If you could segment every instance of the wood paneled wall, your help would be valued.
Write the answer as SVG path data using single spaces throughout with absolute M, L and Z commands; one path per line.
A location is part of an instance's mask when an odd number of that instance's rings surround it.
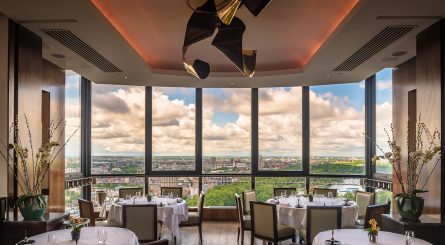
M 436 129 L 441 130 L 441 125 L 444 115 L 441 114 L 441 95 L 443 79 L 442 75 L 442 71 L 444 64 L 441 56 L 442 52 L 443 35 L 441 26 L 444 21 L 439 21 L 419 34 L 417 37 L 416 50 L 417 56 L 414 58 L 400 65 L 393 73 L 393 121 L 395 132 L 395 137 L 402 147 L 403 160 L 404 164 L 403 169 L 404 175 L 406 175 L 407 147 L 407 137 L 406 124 L 408 121 L 408 91 L 416 89 L 416 110 L 417 116 L 421 115 L 423 122 L 432 130 Z M 437 214 L 441 213 L 441 187 L 442 183 L 441 174 L 441 167 L 440 164 L 435 170 L 426 188 L 429 192 L 423 195 L 425 199 L 425 204 L 424 213 L 432 213 Z M 434 164 L 430 164 L 421 176 L 419 182 L 422 185 Z M 400 186 L 393 175 L 393 193 L 400 193 Z
M 65 82 L 64 72 L 59 68 L 45 60 L 42 59 L 42 42 L 40 37 L 20 25 L 15 24 L 11 26 L 15 29 L 10 40 L 14 40 L 15 46 L 10 53 L 13 57 L 13 61 L 9 63 L 10 69 L 15 72 L 10 74 L 10 79 L 17 85 L 17 99 L 13 109 L 18 116 L 20 126 L 19 130 L 22 143 L 27 144 L 28 138 L 24 116 L 25 113 L 28 117 L 35 153 L 42 142 L 42 91 L 50 92 L 50 119 L 55 121 L 64 120 Z M 57 158 L 52 166 L 50 171 L 48 184 L 49 190 L 48 207 L 48 211 L 59 212 L 64 212 L 64 153 L 62 152 Z M 65 137 L 61 137 L 60 143 L 63 143 Z M 9 185 L 8 189 L 13 188 Z M 10 96 L 14 94 L 10 92 Z

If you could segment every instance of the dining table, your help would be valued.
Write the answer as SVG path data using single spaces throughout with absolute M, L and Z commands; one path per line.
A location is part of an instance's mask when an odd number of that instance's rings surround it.
M 32 240 L 36 241 L 32 244 L 38 244 L 45 245 L 49 244 L 53 245 L 92 245 L 98 244 L 98 234 L 99 230 L 105 231 L 106 235 L 106 245 L 139 245 L 138 239 L 136 235 L 131 231 L 127 229 L 123 228 L 113 227 L 85 227 L 81 229 L 80 239 L 77 242 L 72 240 L 71 233 L 71 229 L 57 230 L 40 234 L 35 236 L 29 237 L 28 240 Z
M 152 197 L 150 201 L 145 197 L 134 197 L 126 200 L 122 199 L 117 202 L 112 204 L 109 210 L 108 216 L 108 220 L 112 223 L 123 225 L 123 205 L 144 204 L 157 204 L 157 219 L 170 230 L 175 237 L 180 237 L 180 231 L 179 226 L 180 222 L 188 220 L 188 207 L 186 201 L 180 198 L 173 198 L 160 196 L 158 197 Z
M 354 227 L 358 216 L 358 206 L 354 201 L 350 201 L 343 198 L 335 198 L 319 197 L 314 199 L 310 201 L 308 197 L 302 196 L 289 196 L 287 197 L 275 197 L 266 201 L 269 203 L 273 203 L 277 204 L 278 220 L 279 223 L 289 226 L 297 230 L 302 228 L 306 228 L 307 218 L 307 206 L 342 206 L 342 217 L 341 228 L 350 228 Z
M 356 245 L 371 244 L 368 238 L 368 234 L 366 230 L 358 229 L 335 229 L 334 232 L 334 240 L 339 241 L 341 245 Z M 405 244 L 405 236 L 400 234 L 389 232 L 383 231 L 378 232 L 377 245 L 390 245 Z M 332 230 L 319 232 L 314 238 L 312 245 L 327 245 L 326 240 L 330 240 L 332 237 Z M 421 239 L 415 238 L 414 245 L 430 245 L 432 244 Z

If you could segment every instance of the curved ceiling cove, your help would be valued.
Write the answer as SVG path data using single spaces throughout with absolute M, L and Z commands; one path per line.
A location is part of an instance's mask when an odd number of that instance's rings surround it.
M 272 1 L 256 18 L 245 4 L 241 4 L 238 10 L 225 16 L 236 15 L 233 20 L 241 19 L 247 27 L 241 41 L 244 46 L 257 50 L 255 71 L 267 71 L 303 69 L 307 63 L 351 11 L 359 0 L 324 1 L 314 0 L 282 0 L 278 1 Z M 174 1 L 156 0 L 145 1 L 131 0 L 124 1 L 116 0 L 90 0 L 94 5 L 151 68 L 175 72 L 184 70 L 182 47 L 188 21 L 193 12 L 187 5 L 187 0 Z M 210 64 L 212 72 L 222 73 L 226 72 L 231 73 L 239 70 L 244 73 L 244 68 L 240 65 L 234 66 L 231 60 L 225 57 L 226 53 L 212 47 L 212 38 L 207 38 L 189 47 L 187 51 L 187 59 L 194 60 L 204 60 Z

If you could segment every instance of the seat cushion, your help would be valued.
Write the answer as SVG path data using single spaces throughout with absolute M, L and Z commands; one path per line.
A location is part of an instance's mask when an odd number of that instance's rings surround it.
M 95 221 L 95 226 L 108 227 L 121 227 L 121 225 L 116 222 L 114 222 L 111 220 L 104 220 L 102 221 Z
M 189 213 L 188 220 L 184 221 L 181 222 L 181 225 L 198 225 L 199 223 L 199 217 L 198 213 L 194 212 L 190 212 L 192 213 Z
M 291 236 L 295 235 L 295 229 L 292 228 L 286 225 L 280 224 L 278 227 L 278 236 L 279 238 L 284 237 Z

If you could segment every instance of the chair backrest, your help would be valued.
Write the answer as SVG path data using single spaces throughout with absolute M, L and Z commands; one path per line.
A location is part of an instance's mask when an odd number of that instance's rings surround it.
M 243 203 L 242 207 L 244 208 L 242 213 L 246 215 L 250 213 L 250 201 L 257 201 L 256 196 L 256 191 L 254 190 L 243 191 Z
M 236 193 L 235 194 L 236 205 L 237 213 L 237 219 L 240 227 L 244 228 L 243 226 L 244 224 L 243 205 L 241 201 L 241 200 L 240 196 Z
M 171 193 L 175 198 L 178 197 L 182 197 L 183 188 L 181 187 L 161 187 L 161 195 L 165 196 L 169 196 Z
M 135 196 L 138 191 L 141 195 L 143 194 L 142 189 L 143 188 L 137 187 L 133 188 L 119 188 L 119 198 L 124 198 L 128 195 Z
M 252 233 L 254 237 L 258 237 L 262 239 L 270 240 L 274 240 L 278 237 L 277 218 L 277 212 L 276 205 L 262 202 L 252 201 L 251 203 L 250 201 L 251 219 Z
M 274 188 L 274 196 L 281 196 L 282 193 L 286 195 L 286 196 L 290 196 L 292 192 L 296 192 L 296 188 Z
M 90 224 L 93 226 L 95 225 L 94 214 L 94 210 L 93 203 L 90 201 L 83 199 L 79 198 L 78 201 L 79 209 L 79 213 L 80 217 L 84 218 L 88 218 L 90 220 Z
M 198 199 L 198 210 L 199 222 L 202 223 L 203 216 L 202 212 L 203 214 L 203 209 L 205 198 L 205 193 L 203 192 L 201 192 Z
M 307 206 L 307 231 L 306 235 L 307 243 L 311 244 L 315 236 L 320 232 L 328 230 L 337 229 L 341 229 L 341 222 L 342 206 Z
M 138 238 L 138 240 L 144 242 L 157 240 L 158 236 L 157 225 L 157 204 L 141 204 L 139 205 L 123 205 L 123 226 L 128 229 L 135 233 Z
M 369 192 L 360 191 L 356 191 L 356 200 L 355 200 L 358 206 L 358 218 L 360 219 L 364 219 L 368 205 L 374 205 L 375 199 L 375 193 Z
M 107 194 L 105 191 L 98 191 L 96 192 L 98 199 L 99 205 L 101 206 L 105 201 Z
M 368 206 L 366 211 L 364 223 L 364 228 L 366 229 L 370 227 L 369 221 L 372 219 L 375 219 L 379 225 L 380 227 L 382 223 L 382 214 L 389 214 L 391 205 L 391 203 L 390 201 L 386 204 L 372 205 Z
M 314 188 L 314 194 L 318 194 L 323 195 L 326 197 L 328 197 L 328 193 L 331 192 L 333 195 L 333 197 L 337 197 L 337 189 L 321 188 Z

